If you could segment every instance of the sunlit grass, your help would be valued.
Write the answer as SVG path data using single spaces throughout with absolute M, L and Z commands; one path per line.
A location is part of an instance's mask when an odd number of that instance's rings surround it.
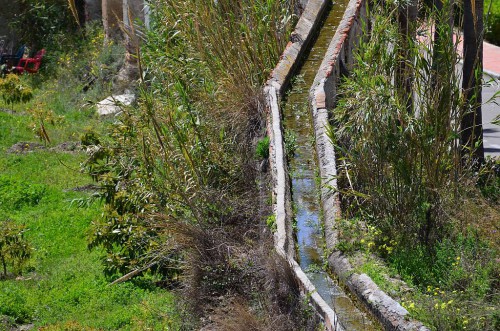
M 34 323 L 36 327 L 47 326 L 47 330 L 80 329 L 87 327 L 106 330 L 155 330 L 178 329 L 180 324 L 179 311 L 174 294 L 154 286 L 154 278 L 146 278 L 141 282 L 131 282 L 109 286 L 109 280 L 104 276 L 102 262 L 104 252 L 98 249 L 90 251 L 87 247 L 90 222 L 100 216 L 102 206 L 98 201 L 82 207 L 75 201 L 89 196 L 92 192 L 74 189 L 92 183 L 91 178 L 80 172 L 80 164 L 86 157 L 78 148 L 72 151 L 62 151 L 58 144 L 70 142 L 77 143 L 86 127 L 102 131 L 106 121 L 98 118 L 94 113 L 95 109 L 84 102 L 84 98 L 97 99 L 100 93 L 93 92 L 85 95 L 69 81 L 64 87 L 51 78 L 35 90 L 35 99 L 24 105 L 16 105 L 12 111 L 0 111 L 0 185 L 0 220 L 11 219 L 28 227 L 25 237 L 33 248 L 32 257 L 20 275 L 11 275 L 5 280 L 0 280 L 0 329 L 16 324 Z M 43 107 L 42 111 L 50 111 L 64 120 L 54 125 L 45 123 L 50 142 L 40 141 L 33 130 L 33 124 L 37 124 L 29 108 Z M 18 142 L 28 142 L 41 144 L 41 149 L 12 154 L 9 149 Z M 39 194 L 35 199 L 31 199 L 33 194 Z M 8 107 L 0 102 L 0 108 Z

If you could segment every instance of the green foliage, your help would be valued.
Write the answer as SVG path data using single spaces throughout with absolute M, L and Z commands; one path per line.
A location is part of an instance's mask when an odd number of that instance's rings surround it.
M 25 103 L 29 101 L 33 98 L 33 93 L 32 89 L 23 82 L 17 75 L 13 74 L 9 74 L 4 78 L 0 78 L 0 93 L 5 103 L 8 104 Z
M 20 274 L 23 267 L 29 259 L 31 255 L 31 248 L 27 241 L 24 238 L 24 233 L 26 230 L 24 226 L 15 224 L 12 220 L 2 220 L 0 223 L 0 260 L 3 270 L 3 278 L 7 277 L 8 266 L 10 266 L 11 271 L 15 274 Z
M 265 80 L 277 61 L 283 47 L 288 41 L 288 36 L 292 15 L 293 1 L 260 0 L 242 1 L 225 0 L 214 2 L 193 1 L 181 3 L 169 0 L 155 6 L 152 32 L 161 29 L 156 38 L 163 38 L 162 42 L 156 42 L 155 45 L 174 46 L 179 50 L 192 51 L 191 55 L 198 54 L 191 62 L 203 61 L 212 75 L 227 88 L 227 93 L 234 91 L 239 92 L 229 98 L 243 98 L 242 92 L 251 92 L 253 88 L 260 87 Z M 180 58 L 180 62 L 188 62 L 190 56 L 186 53 Z M 170 70 L 171 65 L 161 70 Z
M 290 130 L 285 132 L 284 140 L 285 148 L 285 152 L 288 158 L 292 158 L 294 155 L 297 148 L 297 137 L 295 132 Z
M 370 225 L 367 226 L 361 219 L 355 217 L 347 219 L 340 219 L 336 222 L 335 227 L 338 232 L 339 241 L 336 248 L 347 254 L 359 251 L 368 252 L 372 250 L 376 239 L 380 232 Z
M 267 136 L 257 142 L 256 151 L 255 153 L 257 158 L 261 159 L 265 159 L 269 158 L 269 152 L 270 138 Z
M 124 60 L 124 46 L 111 41 L 105 42 L 102 26 L 97 22 L 91 22 L 85 26 L 84 35 L 77 40 L 72 41 L 68 49 L 54 53 L 50 65 L 49 72 L 58 72 L 58 79 L 62 89 L 66 91 L 62 96 L 70 96 L 74 98 L 74 94 L 80 95 L 84 91 L 84 99 L 91 102 L 100 101 L 99 99 L 95 100 L 96 97 L 109 96 L 109 91 L 111 90 L 113 78 L 121 67 Z
M 266 223 L 267 227 L 271 230 L 272 233 L 274 233 L 277 231 L 277 227 L 276 218 L 275 214 L 270 214 L 266 219 Z
M 454 70 L 458 62 L 455 42 L 451 43 L 453 30 L 449 27 L 449 3 L 444 2 L 445 8 L 441 13 L 429 9 L 427 13 L 436 24 L 435 28 L 439 36 L 429 45 L 410 39 L 401 42 L 393 13 L 384 5 L 372 8 L 373 17 L 369 40 L 360 42 L 351 76 L 345 80 L 339 93 L 343 96 L 334 112 L 335 130 L 329 132 L 339 155 L 339 180 L 341 197 L 347 220 L 339 222 L 339 248 L 349 253 L 360 251 L 369 260 L 361 269 L 372 276 L 376 282 L 387 285 L 384 274 L 394 271 L 415 288 L 414 292 L 403 293 L 406 298 L 405 305 L 412 315 L 436 330 L 494 330 L 497 324 L 494 312 L 499 307 L 498 284 L 498 240 L 496 236 L 500 211 L 496 202 L 498 186 L 496 164 L 491 161 L 475 173 L 465 159 L 460 159 L 459 124 L 465 109 L 459 78 Z M 405 93 L 400 93 L 396 87 L 401 60 L 406 63 L 411 90 L 410 107 Z M 377 266 L 382 259 L 389 268 Z
M 175 308 L 175 297 L 170 293 L 155 286 L 156 278 L 145 278 L 144 285 L 131 283 L 110 286 L 102 271 L 101 256 L 103 251 L 88 252 L 86 237 L 92 220 L 101 214 L 102 205 L 95 203 L 81 208 L 71 201 L 88 197 L 90 193 L 72 191 L 76 187 L 84 187 L 89 184 L 89 179 L 77 171 L 79 163 L 84 161 L 83 155 L 53 151 L 47 152 L 43 150 L 25 154 L 5 154 L 0 161 L 2 207 L 0 211 L 1 217 L 12 219 L 17 224 L 25 224 L 29 229 L 23 236 L 35 249 L 31 252 L 33 257 L 28 263 L 20 279 L 8 279 L 0 282 L 0 314 L 10 316 L 18 323 L 36 323 L 38 327 L 44 325 L 64 325 L 68 320 L 87 327 L 114 330 L 126 329 L 143 330 L 145 326 L 160 330 L 170 327 L 174 329 L 179 328 L 179 312 Z M 21 128 L 27 127 L 30 117 L 4 114 L 2 118 L 9 117 L 10 121 L 0 121 L 0 127 L 9 126 L 21 121 Z M 25 140 L 33 136 L 29 130 L 20 130 L 18 139 Z M 66 136 L 54 131 L 54 137 L 67 140 Z M 1 148 L 10 143 L 10 138 L 1 141 Z
M 496 45 L 500 45 L 500 0 L 485 0 L 484 3 L 484 17 L 485 33 L 484 38 L 488 41 Z M 488 13 L 489 8 L 490 12 Z
M 68 45 L 68 38 L 71 38 L 72 34 L 67 32 L 75 31 L 77 25 L 74 18 L 71 14 L 67 0 L 54 0 L 50 1 L 34 0 L 20 0 L 19 3 L 20 12 L 12 22 L 10 22 L 11 26 L 15 31 L 19 39 L 36 49 L 44 47 L 52 51 Z
M 50 138 L 47 131 L 47 125 L 50 124 L 54 126 L 62 124 L 64 121 L 64 116 L 60 115 L 59 116 L 55 115 L 53 111 L 46 108 L 46 104 L 39 102 L 33 105 L 28 111 L 31 115 L 33 122 L 29 124 L 32 130 L 39 139 L 46 143 L 51 143 Z
M 346 182 L 348 175 L 353 181 L 353 186 L 344 192 L 344 204 L 361 207 L 371 217 L 370 221 L 389 237 L 401 239 L 402 242 L 421 242 L 430 245 L 444 235 L 448 218 L 442 207 L 453 185 L 458 185 L 456 174 L 462 171 L 456 139 L 462 108 L 460 82 L 453 68 L 457 62 L 455 46 L 451 43 L 437 43 L 430 50 L 426 50 L 424 45 L 409 39 L 407 46 L 415 64 L 411 68 L 413 77 L 412 92 L 418 101 L 409 112 L 404 96 L 394 92 L 393 82 L 396 76 L 397 58 L 400 51 L 396 42 L 399 37 L 396 26 L 390 20 L 390 13 L 385 12 L 374 21 L 370 42 L 361 41 L 352 75 L 342 86 L 343 97 L 334 113 L 335 121 L 339 126 L 331 136 L 347 166 L 340 172 Z M 452 30 L 444 26 L 439 30 L 445 40 L 451 40 Z M 436 54 L 432 63 L 424 53 Z M 386 44 L 395 44 L 387 49 Z
M 472 234 L 465 236 L 460 236 L 454 240 L 448 239 L 441 242 L 432 248 L 433 253 L 429 254 L 429 248 L 420 245 L 412 248 L 399 246 L 387 257 L 391 264 L 396 269 L 404 279 L 410 280 L 413 284 L 440 287 L 445 289 L 462 288 L 483 297 L 491 290 L 491 281 L 499 270 L 491 259 L 495 253 L 488 244 Z
M 479 174 L 479 178 L 478 183 L 484 197 L 495 203 L 500 201 L 500 159 L 496 158 L 487 159 L 484 166 Z
M 24 238 L 33 247 L 32 256 L 23 269 L 23 274 L 14 279 L 8 278 L 0 282 L 0 331 L 4 321 L 8 321 L 7 330 L 19 328 L 19 324 L 33 323 L 37 329 L 59 330 L 69 328 L 80 330 L 151 330 L 180 329 L 189 316 L 179 317 L 182 308 L 172 293 L 156 286 L 159 280 L 144 272 L 141 282 L 132 282 L 111 286 L 103 273 L 101 259 L 105 252 L 100 249 L 90 252 L 87 247 L 87 234 L 92 220 L 97 219 L 102 212 L 102 204 L 90 203 L 81 207 L 75 201 L 88 198 L 94 190 L 89 177 L 78 172 L 80 163 L 86 158 L 78 149 L 66 150 L 66 146 L 75 145 L 86 128 L 90 126 L 101 140 L 106 141 L 105 135 L 101 133 L 106 121 L 94 116 L 95 109 L 88 105 L 100 100 L 109 92 L 110 78 L 115 69 L 118 57 L 123 56 L 119 46 L 103 47 L 98 29 L 91 33 L 61 53 L 50 53 L 54 62 L 59 61 L 49 73 L 21 77 L 33 87 L 33 100 L 15 114 L 0 111 L 0 149 L 3 153 L 0 159 L 0 219 L 11 219 L 16 226 L 24 224 L 29 231 L 24 232 Z M 11 152 L 12 145 L 24 141 L 28 142 L 34 139 L 31 125 L 42 117 L 46 126 L 53 124 L 45 116 L 53 117 L 55 125 L 51 128 L 50 137 L 53 147 L 49 150 L 44 147 L 28 153 Z M 90 71 L 97 75 L 91 79 L 84 75 Z M 44 111 L 38 115 L 27 110 Z M 64 121 L 57 120 L 64 115 Z M 8 273 L 13 272 L 8 265 Z
M 100 141 L 97 133 L 91 128 L 86 128 L 84 132 L 81 136 L 80 139 L 82 146 L 87 147 L 92 146 L 96 146 L 100 144 Z
M 180 258 L 185 258 L 179 248 L 178 228 L 194 224 L 205 230 L 213 226 L 237 221 L 244 222 L 253 212 L 243 188 L 252 187 L 253 181 L 247 167 L 255 152 L 245 144 L 261 129 L 254 123 L 260 123 L 258 91 L 279 56 L 289 30 L 290 4 L 277 1 L 254 0 L 249 2 L 224 0 L 216 2 L 183 2 L 169 1 L 153 3 L 152 28 L 148 31 L 142 55 L 145 82 L 140 88 L 139 109 L 127 109 L 111 128 L 112 136 L 109 142 L 87 147 L 88 160 L 83 166 L 99 183 L 102 191 L 97 195 L 106 205 L 103 217 L 95 221 L 90 247 L 104 247 L 106 251 L 106 268 L 109 272 L 126 273 L 154 262 L 169 278 L 177 273 Z M 218 264 L 226 263 L 226 255 L 214 257 L 213 261 L 202 261 L 193 269 L 205 264 L 205 274 L 217 276 Z M 260 147 L 263 157 L 268 148 L 265 144 Z

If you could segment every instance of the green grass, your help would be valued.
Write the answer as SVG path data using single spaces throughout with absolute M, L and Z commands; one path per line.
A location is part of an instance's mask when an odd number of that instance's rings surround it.
M 27 226 L 25 237 L 33 247 L 32 257 L 20 276 L 0 281 L 0 321 L 7 320 L 18 324 L 33 323 L 38 327 L 52 325 L 52 330 L 64 329 L 71 325 L 78 329 L 86 327 L 108 330 L 151 330 L 180 329 L 179 311 L 176 307 L 176 297 L 171 293 L 154 286 L 154 280 L 151 276 L 139 282 L 129 282 L 111 286 L 103 273 L 102 259 L 105 254 L 99 250 L 88 251 L 87 246 L 87 236 L 91 222 L 100 216 L 102 206 L 97 202 L 81 208 L 74 200 L 88 197 L 89 193 L 74 191 L 73 188 L 91 183 L 90 178 L 79 172 L 80 164 L 85 158 L 82 152 L 67 152 L 48 149 L 64 142 L 78 140 L 85 127 L 90 126 L 101 131 L 103 126 L 93 114 L 92 109 L 80 109 L 74 101 L 74 96 L 63 93 L 50 85 L 43 91 L 38 91 L 34 101 L 24 106 L 17 105 L 15 114 L 0 112 L 0 203 L 0 220 L 10 219 Z M 7 153 L 8 149 L 17 142 L 38 142 L 29 124 L 34 120 L 25 110 L 41 101 L 56 114 L 64 116 L 64 122 L 55 126 L 47 125 L 47 130 L 52 141 L 46 149 L 20 154 Z M 0 330 L 8 327 L 0 322 Z

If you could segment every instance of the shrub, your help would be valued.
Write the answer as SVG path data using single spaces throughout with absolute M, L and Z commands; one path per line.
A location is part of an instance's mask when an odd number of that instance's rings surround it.
M 77 24 L 68 7 L 68 1 L 64 0 L 54 0 L 49 2 L 40 0 L 20 0 L 20 12 L 10 24 L 15 31 L 19 39 L 22 40 L 32 47 L 37 48 L 46 48 L 52 51 L 68 46 L 67 38 L 72 34 L 67 32 L 76 30 Z
M 86 128 L 84 132 L 81 136 L 80 139 L 82 146 L 86 147 L 99 145 L 100 141 L 97 133 L 91 128 Z
M 26 230 L 24 226 L 15 224 L 12 220 L 4 220 L 0 222 L 0 261 L 3 273 L 3 277 L 6 278 L 9 265 L 11 270 L 15 274 L 21 273 L 22 268 L 29 259 L 31 255 L 31 249 L 29 244 L 24 238 L 24 233 Z
M 33 93 L 30 87 L 25 84 L 17 75 L 13 74 L 9 74 L 4 78 L 0 78 L 0 93 L 5 103 L 8 104 L 25 103 L 31 100 L 33 96 Z
M 397 27 L 390 23 L 390 13 L 385 13 L 374 22 L 370 41 L 360 43 L 351 77 L 346 79 L 341 92 L 344 97 L 340 101 L 334 115 L 338 127 L 332 135 L 341 157 L 347 159 L 346 166 L 340 173 L 353 179 L 353 187 L 344 192 L 344 203 L 348 205 L 347 200 L 367 212 L 372 223 L 388 236 L 400 242 L 409 243 L 419 242 L 430 246 L 445 235 L 450 225 L 450 219 L 443 207 L 454 187 L 460 184 L 457 175 L 468 171 L 461 167 L 458 147 L 455 143 L 463 107 L 459 80 L 454 68 L 457 62 L 455 45 L 451 43 L 436 43 L 429 48 L 412 40 L 408 40 L 407 49 L 411 57 L 413 81 L 412 92 L 416 101 L 410 111 L 407 106 L 407 102 L 392 84 L 397 80 L 398 53 L 402 52 Z M 445 41 L 451 39 L 452 30 L 444 26 L 439 28 Z M 422 54 L 432 53 L 434 64 Z M 386 48 L 386 44 L 395 44 L 394 48 Z M 376 67 L 370 63 L 380 63 Z
M 496 45 L 500 45 L 500 0 L 486 0 L 484 3 L 484 18 L 485 34 L 484 38 L 488 41 Z M 491 3 L 491 11 L 488 13 L 489 8 Z
M 144 84 L 140 88 L 139 109 L 127 110 L 113 127 L 112 141 L 106 144 L 88 147 L 89 160 L 84 166 L 91 175 L 101 183 L 102 191 L 100 196 L 107 205 L 103 218 L 94 222 L 94 234 L 91 239 L 91 247 L 103 245 L 108 253 L 106 258 L 108 269 L 123 273 L 148 264 L 148 259 L 162 260 L 173 269 L 177 269 L 178 250 L 169 227 L 179 223 L 196 224 L 203 228 L 221 224 L 242 223 L 254 215 L 256 204 L 249 202 L 251 194 L 241 188 L 253 187 L 253 157 L 255 152 L 246 144 L 261 130 L 262 114 L 258 90 L 277 60 L 287 38 L 292 8 L 288 2 L 255 0 L 250 1 L 184 2 L 169 1 L 153 2 L 152 20 L 143 51 Z M 260 146 L 262 157 L 267 155 L 268 143 Z M 215 264 L 207 273 L 218 275 L 219 269 Z
M 338 227 L 340 241 L 338 247 L 346 251 L 359 250 L 381 257 L 407 281 L 416 286 L 416 294 L 407 294 L 417 300 L 407 305 L 413 315 L 435 329 L 494 330 L 496 316 L 491 312 L 498 309 L 498 243 L 497 234 L 500 211 L 496 202 L 498 185 L 495 162 L 491 161 L 476 172 L 460 155 L 458 124 L 465 113 L 459 78 L 456 73 L 456 44 L 451 43 L 453 30 L 448 26 L 449 11 L 428 11 L 434 22 L 447 22 L 435 26 L 440 35 L 429 46 L 408 37 L 402 44 L 394 18 L 387 5 L 372 7 L 373 17 L 369 40 L 361 40 L 351 76 L 345 79 L 339 91 L 342 96 L 333 112 L 335 129 L 330 132 L 340 160 L 345 162 L 339 169 L 339 178 L 341 199 L 348 221 L 339 222 Z M 410 74 L 411 97 L 401 97 L 397 87 L 401 61 L 405 61 Z M 380 271 L 371 264 L 365 266 L 374 274 L 379 278 Z M 405 51 L 410 56 L 401 59 Z
M 64 115 L 57 116 L 52 110 L 48 109 L 46 105 L 42 102 L 36 102 L 28 111 L 31 116 L 33 122 L 29 124 L 33 132 L 39 139 L 45 143 L 50 143 L 50 138 L 47 131 L 47 125 L 50 124 L 54 126 L 58 125 L 64 122 Z

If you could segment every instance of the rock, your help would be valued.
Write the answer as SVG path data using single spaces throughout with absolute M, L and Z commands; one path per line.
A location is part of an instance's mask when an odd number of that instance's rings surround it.
M 97 103 L 97 113 L 101 116 L 111 115 L 115 115 L 121 112 L 123 106 L 130 106 L 135 100 L 135 95 L 130 93 L 119 95 L 114 95 L 107 98 Z
M 34 328 L 34 324 L 32 323 L 28 324 L 26 324 L 18 326 L 17 329 L 19 331 L 28 331 L 33 329 Z
M 34 142 L 18 142 L 12 146 L 6 151 L 9 153 L 25 153 L 43 149 L 47 148 L 42 144 Z

